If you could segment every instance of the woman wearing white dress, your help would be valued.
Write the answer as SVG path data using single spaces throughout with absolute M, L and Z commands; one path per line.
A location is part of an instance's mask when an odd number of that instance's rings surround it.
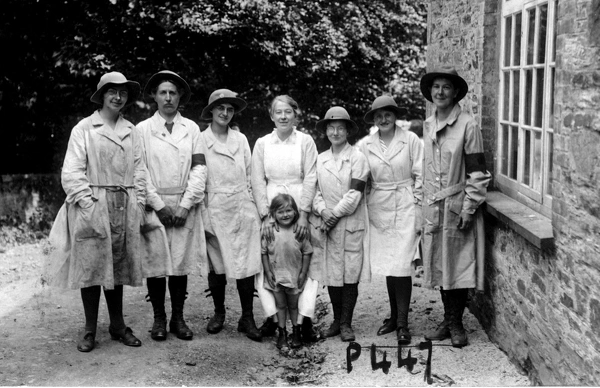
M 278 193 L 286 193 L 291 195 L 299 206 L 300 216 L 297 222 L 295 233 L 298 240 L 310 237 L 308 218 L 316 190 L 316 162 L 318 154 L 313 138 L 295 129 L 300 111 L 297 102 L 287 95 L 276 96 L 272 102 L 269 111 L 276 128 L 270 133 L 257 140 L 252 154 L 252 189 L 257 208 L 262 221 L 262 233 L 265 238 L 272 239 L 272 221 L 269 216 L 269 203 Z M 311 264 L 309 271 L 309 279 L 299 299 L 299 320 L 302 320 L 302 337 L 305 342 L 317 340 L 312 328 L 312 323 L 309 317 L 313 316 L 318 282 L 314 280 L 319 275 L 314 272 L 316 267 Z M 261 328 L 264 336 L 274 335 L 277 327 L 272 318 L 276 313 L 275 304 L 272 293 L 262 287 L 263 279 L 262 274 L 257 277 L 257 290 L 268 319 Z

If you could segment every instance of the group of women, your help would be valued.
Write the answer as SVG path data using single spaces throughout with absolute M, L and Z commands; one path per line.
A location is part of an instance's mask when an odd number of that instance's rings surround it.
M 416 135 L 395 125 L 403 111 L 390 96 L 377 97 L 363 119 L 378 129 L 355 147 L 347 141 L 359 128 L 342 106 L 331 107 L 316 127 L 330 140 L 332 148 L 318 155 L 313 138 L 295 128 L 300 112 L 297 102 L 287 95 L 275 97 L 268 110 L 276 129 L 258 140 L 252 153 L 245 135 L 229 127 L 233 116 L 246 108 L 246 102 L 228 89 L 214 90 L 200 118 L 211 122 L 204 131 L 178 111 L 190 98 L 190 85 L 178 74 L 165 70 L 152 75 L 143 91 L 145 98 L 156 103 L 156 113 L 136 126 L 123 118 L 120 111 L 137 99 L 141 86 L 116 71 L 103 75 L 91 100 L 102 107 L 76 125 L 72 131 L 62 171 L 62 183 L 67 196 L 51 231 L 50 241 L 54 247 L 47 273 L 51 285 L 81 289 L 85 318 L 84 334 L 76 348 L 87 353 L 95 347 L 100 290 L 103 286 L 110 318 L 109 335 L 129 346 L 142 345 L 124 321 L 122 307 L 123 285 L 140 286 L 145 277 L 154 316 L 151 339 L 166 340 L 169 331 L 184 341 L 194 337 L 183 316 L 188 277 L 199 264 L 208 274 L 208 287 L 214 303 L 214 313 L 206 328 L 209 333 L 218 333 L 224 326 L 226 278 L 235 278 L 242 310 L 237 329 L 256 342 L 280 329 L 279 347 L 282 336 L 281 305 L 273 286 L 274 274 L 264 266 L 265 242 L 279 238 L 279 227 L 270 202 L 280 194 L 288 194 L 294 203 L 293 236 L 313 255 L 298 284 L 297 313 L 293 315 L 293 347 L 317 339 L 311 323 L 319 284 L 327 286 L 333 312 L 333 321 L 320 335 L 325 338 L 339 335 L 344 342 L 356 339 L 351 325 L 360 281 L 370 281 L 371 271 L 385 275 L 391 313 L 376 334 L 396 333 L 399 344 L 411 343 L 408 319 L 414 262 L 420 258 L 419 244 L 422 240 L 426 286 L 441 289 L 445 312 L 441 327 L 424 337 L 436 340 L 450 338 L 454 347 L 468 344 L 462 322 L 468 289 L 481 286 L 482 253 L 481 217 L 477 207 L 483 202 L 490 175 L 486 170 L 480 131 L 474 120 L 457 105 L 467 92 L 467 83 L 451 69 L 442 69 L 425 75 L 420 84 L 424 96 L 436 106 L 436 112 L 425 122 L 423 143 Z M 253 301 L 255 289 L 268 319 L 259 330 L 254 322 Z M 172 304 L 168 329 L 165 304 L 167 284 Z

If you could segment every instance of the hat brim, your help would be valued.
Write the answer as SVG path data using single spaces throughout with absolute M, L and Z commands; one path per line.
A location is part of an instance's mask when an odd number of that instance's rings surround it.
M 460 90 L 455 99 L 455 102 L 462 100 L 466 95 L 468 91 L 468 84 L 463 78 L 458 75 L 440 72 L 432 72 L 426 74 L 421 78 L 420 85 L 420 89 L 422 94 L 428 101 L 433 102 L 431 95 L 431 87 L 434 79 L 439 78 L 443 78 L 451 80 L 454 85 Z
M 224 97 L 216 100 L 211 103 L 202 110 L 201 119 L 212 120 L 212 116 L 211 112 L 214 107 L 219 104 L 228 103 L 232 105 L 235 110 L 234 114 L 237 114 L 245 109 L 247 105 L 246 101 L 240 98 L 236 97 Z
M 365 114 L 364 117 L 364 121 L 368 124 L 374 124 L 374 120 L 373 116 L 377 110 L 383 110 L 381 109 L 389 110 L 394 112 L 396 116 L 396 119 L 398 119 L 402 116 L 406 115 L 407 111 L 405 108 L 401 108 L 397 106 L 393 105 L 385 105 L 387 106 L 382 106 L 375 109 L 372 109 Z
M 120 83 L 110 82 L 104 85 L 93 94 L 90 98 L 91 101 L 97 104 L 103 105 L 103 96 L 105 92 L 110 86 L 115 85 L 124 85 L 127 87 L 129 96 L 127 102 L 124 106 L 129 106 L 135 102 L 139 96 L 141 88 L 140 83 L 133 81 L 127 81 Z
M 180 100 L 179 104 L 184 105 L 188 103 L 190 99 L 191 95 L 191 89 L 188 83 L 181 77 L 175 73 L 159 72 L 151 76 L 144 88 L 144 96 L 148 99 L 152 99 L 152 89 L 157 86 L 162 82 L 167 81 L 175 81 L 174 84 L 178 85 L 182 85 L 184 89 L 182 98 Z
M 358 127 L 358 126 L 353 120 L 340 118 L 335 118 L 333 119 L 325 119 L 318 121 L 316 125 L 316 129 L 321 132 L 326 134 L 326 127 L 329 122 L 334 121 L 344 121 L 348 124 L 349 124 L 351 128 L 348 132 L 347 136 L 351 136 L 357 133 L 359 128 Z

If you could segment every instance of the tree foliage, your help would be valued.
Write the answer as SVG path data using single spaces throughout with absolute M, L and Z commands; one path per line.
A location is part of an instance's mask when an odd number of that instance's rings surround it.
M 326 0 L 186 0 L 176 1 L 138 0 L 5 0 L 1 16 L 0 46 L 7 55 L 0 65 L 0 115 L 5 137 L 1 150 L 3 173 L 24 172 L 54 172 L 60 168 L 71 128 L 80 119 L 90 114 L 96 108 L 89 100 L 101 75 L 108 71 L 120 71 L 143 86 L 151 74 L 164 68 L 180 73 L 189 83 L 194 93 L 183 114 L 196 121 L 212 90 L 225 87 L 238 92 L 248 103 L 248 109 L 233 119 L 241 124 L 251 143 L 273 128 L 266 109 L 272 98 L 279 94 L 289 94 L 298 101 L 303 111 L 301 126 L 311 132 L 316 122 L 331 105 L 344 105 L 362 129 L 367 130 L 362 118 L 375 96 L 390 92 L 399 104 L 408 108 L 410 118 L 423 116 L 423 100 L 418 91 L 418 80 L 424 70 L 425 0 L 358 0 L 349 2 Z M 124 114 L 135 123 L 149 116 L 154 109 L 148 101 L 141 98 Z M 321 149 L 325 145 L 322 137 L 314 134 Z

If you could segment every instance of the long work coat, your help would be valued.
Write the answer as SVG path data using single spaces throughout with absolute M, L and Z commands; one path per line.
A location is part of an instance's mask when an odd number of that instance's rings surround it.
M 171 134 L 165 126 L 166 120 L 157 112 L 151 117 L 138 124 L 142 139 L 143 153 L 149 176 L 147 183 L 147 209 L 142 227 L 143 265 L 143 277 L 172 276 L 179 276 L 191 274 L 197 269 L 205 252 L 206 246 L 199 203 L 203 200 L 207 172 L 203 153 L 204 147 L 199 128 L 194 122 L 184 117 L 179 113 L 175 116 Z M 175 213 L 179 205 L 189 210 L 185 225 L 181 227 L 164 227 L 155 213 L 166 206 Z
M 420 211 L 419 207 L 422 199 L 422 143 L 416 134 L 396 126 L 394 137 L 385 151 L 381 147 L 378 131 L 367 137 L 360 145 L 360 149 L 367 158 L 370 171 L 370 191 L 367 195 L 367 207 L 368 211 L 371 267 L 374 272 L 388 276 L 402 277 L 413 275 L 412 261 L 417 257 L 420 228 L 418 218 Z
M 145 168 L 142 160 L 141 143 L 138 131 L 130 122 L 120 116 L 114 129 L 104 123 L 98 111 L 79 122 L 72 130 L 61 175 L 62 185 L 66 193 L 66 199 L 57 216 L 49 237 L 52 250 L 46 264 L 45 275 L 50 285 L 66 288 L 81 288 L 99 285 L 111 290 L 116 285 L 142 286 L 142 272 L 140 252 L 140 233 L 141 207 L 145 201 Z
M 365 156 L 358 150 L 348 144 L 335 159 L 331 149 L 319 154 L 317 162 L 317 191 L 313 204 L 314 212 L 320 215 L 323 210 L 328 209 L 339 219 L 338 223 L 324 235 L 323 261 L 324 270 L 323 285 L 341 287 L 345 283 L 352 284 L 357 283 L 361 280 L 370 281 L 369 257 L 365 257 L 365 234 L 367 222 L 365 205 L 363 194 L 369 174 L 369 167 Z
M 463 112 L 457 103 L 446 122 L 437 127 L 435 113 L 424 122 L 424 146 L 425 150 L 424 171 L 424 190 L 423 213 L 424 222 L 423 245 L 425 286 L 432 288 L 438 286 L 448 289 L 471 288 L 483 289 L 483 245 L 484 241 L 482 216 L 478 208 L 484 202 L 491 175 L 485 168 L 482 136 L 479 126 L 469 114 Z M 457 225 L 462 211 L 475 215 L 473 226 L 467 230 L 458 230 Z
M 251 167 L 251 152 L 246 136 L 239 132 L 229 129 L 226 144 L 216 139 L 210 126 L 201 133 L 206 146 L 205 154 L 208 171 L 204 215 L 208 254 L 210 266 L 217 274 L 226 274 L 229 278 L 242 279 L 256 274 L 262 271 L 261 250 L 260 219 L 254 202 L 250 183 Z

